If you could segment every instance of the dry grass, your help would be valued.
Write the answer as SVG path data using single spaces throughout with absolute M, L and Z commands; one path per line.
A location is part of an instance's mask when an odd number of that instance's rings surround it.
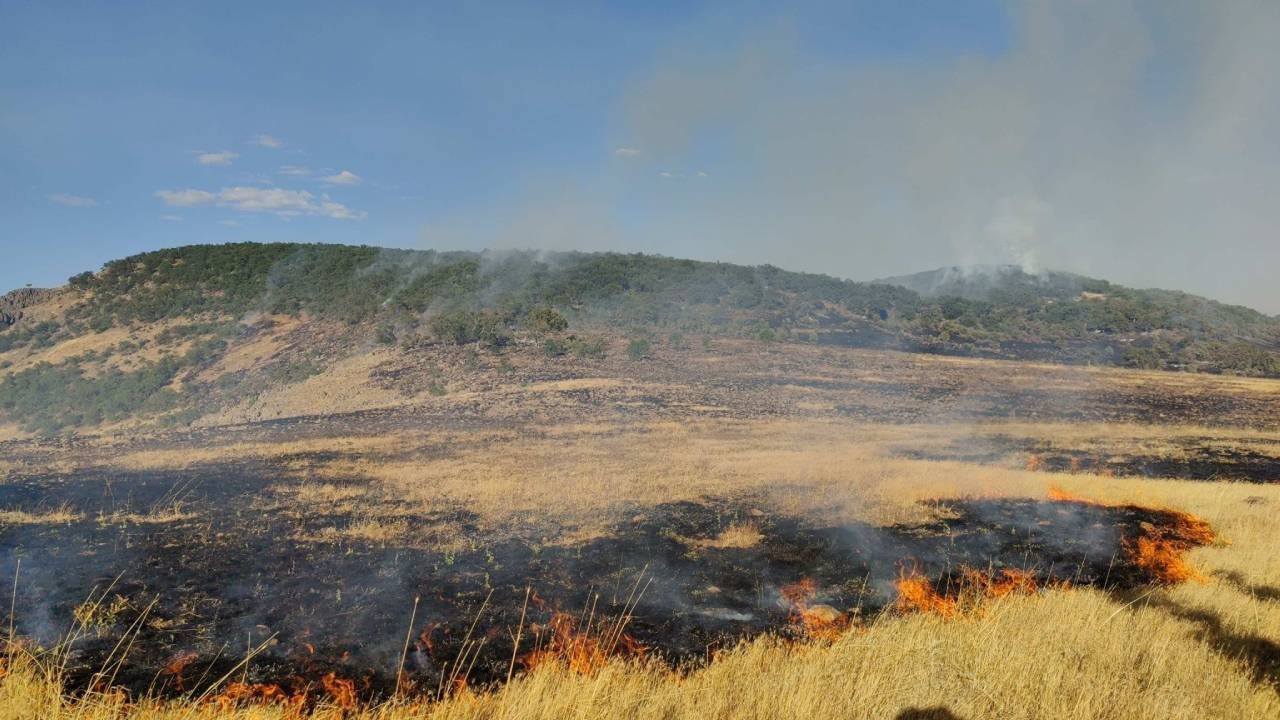
M 322 711 L 320 716 L 396 720 L 411 718 L 893 718 L 910 709 L 945 708 L 959 718 L 1280 718 L 1280 523 L 1280 486 L 1113 477 L 1084 472 L 1057 474 L 1027 471 L 1012 456 L 996 465 L 904 458 L 903 451 L 981 445 L 1000 435 L 1100 454 L 1176 455 L 1188 440 L 1276 455 L 1276 433 L 1243 428 L 966 421 L 958 409 L 952 423 L 877 425 L 832 418 L 635 421 L 582 413 L 571 422 L 481 430 L 407 429 L 397 435 L 318 437 L 281 443 L 247 441 L 116 453 L 103 441 L 82 454 L 51 457 L 64 473 L 89 466 L 160 470 L 239 458 L 287 459 L 293 476 L 252 501 L 255 509 L 309 519 L 321 514 L 343 514 L 356 520 L 323 528 L 305 538 L 320 543 L 406 543 L 410 518 L 457 507 L 477 513 L 481 530 L 496 535 L 552 517 L 566 530 L 550 544 L 597 537 L 636 506 L 714 496 L 748 497 L 773 511 L 829 523 L 859 521 L 881 524 L 918 520 L 928 513 L 917 501 L 942 497 L 1044 497 L 1051 483 L 1098 501 L 1172 507 L 1208 519 L 1222 540 L 1190 555 L 1208 580 L 1123 598 L 1092 590 L 1054 591 L 993 601 L 981 613 L 952 619 L 929 616 L 883 617 L 828 644 L 786 645 L 766 638 L 738 647 L 704 669 L 679 677 L 656 665 L 613 664 L 588 677 L 547 665 L 494 693 L 459 696 L 432 704 L 393 703 L 350 714 Z M 977 384 L 998 375 L 1002 383 L 1080 391 L 1109 387 L 1189 386 L 1208 394 L 1270 395 L 1280 390 L 1278 382 L 1016 364 L 934 357 L 896 357 L 897 370 L 864 353 L 865 362 L 814 369 L 812 378 L 904 383 L 946 367 Z M 194 718 L 284 719 L 283 708 L 255 707 L 227 713 L 210 704 L 148 702 L 124 707 L 118 698 L 67 699 L 52 678 L 18 657 L 0 684 L 0 719 L 163 720 Z M 619 391 L 614 379 L 577 378 L 487 394 L 451 393 L 441 404 L 483 401 L 501 418 L 505 406 L 567 390 Z M 695 547 L 751 547 L 761 536 L 746 518 L 716 538 L 686 541 Z M 783 390 L 798 408 L 826 411 L 840 398 L 798 384 Z M 260 408 L 274 414 L 328 381 L 319 379 Z M 412 541 L 438 547 L 460 540 L 443 527 Z M 787 348 L 788 356 L 820 356 L 823 349 Z M 351 364 L 340 369 L 357 380 L 370 368 Z M 17 513 L 43 523 L 58 515 Z M 691 359 L 707 365 L 728 361 L 709 356 Z M 381 395 L 349 397 L 358 406 Z
M 299 534 L 298 538 L 305 541 L 324 543 L 335 543 L 352 540 L 383 544 L 405 539 L 409 531 L 408 523 L 398 520 L 389 520 L 367 516 L 356 519 L 344 527 L 327 527 L 314 534 Z
M 0 528 L 6 525 L 29 525 L 62 524 L 80 521 L 84 516 L 67 508 L 59 508 L 54 510 L 32 512 L 19 510 L 6 510 L 0 511 Z
M 178 503 L 167 507 L 153 509 L 143 512 L 114 511 L 108 513 L 104 512 L 97 516 L 97 521 L 102 525 L 145 524 L 158 524 L 178 522 L 192 519 L 196 517 L 195 513 L 184 511 Z
M 722 549 L 729 548 L 743 548 L 754 547 L 764 538 L 756 524 L 748 523 L 733 523 L 718 536 L 708 541 L 704 541 L 698 544 L 703 547 Z
M 944 708 L 962 718 L 1262 718 L 1280 715 L 1280 699 L 1274 689 L 1252 682 L 1240 664 L 1225 658 L 1199 639 L 1197 627 L 1157 605 L 1119 606 L 1105 595 L 1090 591 L 1069 591 L 994 602 L 981 615 L 952 620 L 931 616 L 884 619 L 863 630 L 847 633 L 830 646 L 788 646 L 764 639 L 728 652 L 708 667 L 681 679 L 656 666 L 614 664 L 587 678 L 548 665 L 494 694 L 466 695 L 435 704 L 394 703 L 353 714 L 321 710 L 317 716 L 379 720 L 491 718 L 797 718 L 894 717 L 909 709 Z M 28 666 L 19 665 L 0 687 L 0 718 L 175 720 L 179 718 L 234 718 L 261 720 L 290 717 L 282 708 L 256 707 L 225 712 L 210 704 L 148 703 L 123 709 L 117 698 L 68 701 Z
M 386 438 L 329 445 L 352 448 L 364 457 L 306 465 L 304 482 L 277 487 L 273 495 L 288 507 L 326 506 L 364 513 L 359 520 L 316 540 L 390 542 L 407 531 L 387 497 L 416 503 L 421 510 L 457 502 L 480 511 L 495 524 L 535 512 L 581 517 L 587 529 L 592 518 L 607 517 L 619 500 L 650 502 L 726 493 L 759 493 L 785 511 L 889 522 L 920 515 L 915 500 L 949 495 L 1043 496 L 1050 482 L 1101 501 L 1170 506 L 1209 519 L 1224 540 L 1191 556 L 1209 580 L 1161 590 L 1135 603 L 1086 589 L 999 600 L 977 615 L 953 619 L 925 616 L 885 617 L 826 646 L 786 646 L 764 638 L 726 654 L 707 668 L 679 678 L 656 666 L 614 664 L 589 678 L 546 667 L 493 694 L 469 695 L 423 706 L 394 704 L 365 709 L 358 717 L 382 720 L 409 718 L 801 718 L 892 717 L 906 709 L 944 707 L 960 718 L 1280 718 L 1277 678 L 1261 668 L 1267 648 L 1280 648 L 1280 553 L 1280 528 L 1274 522 L 1280 487 L 1105 477 L 1086 473 L 1061 475 L 892 457 L 888 454 L 911 436 L 952 435 L 973 430 L 942 426 L 882 427 L 834 423 L 762 421 L 750 423 L 654 424 L 620 429 L 587 425 L 539 440 L 494 433 L 448 457 L 382 462 L 369 450 L 397 446 Z M 284 718 L 280 708 L 256 707 L 227 714 L 210 705 L 148 703 L 124 708 L 109 700 L 68 701 L 35 672 L 19 663 L 0 686 L 0 718 L 118 718 L 164 720 L 192 717 Z M 758 541 L 758 531 L 745 521 L 707 543 L 737 548 Z M 367 477 L 368 486 L 324 480 L 325 475 Z

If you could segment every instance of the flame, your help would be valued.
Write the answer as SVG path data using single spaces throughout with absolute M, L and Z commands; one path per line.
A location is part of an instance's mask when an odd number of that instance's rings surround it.
M 434 638 L 435 631 L 440 628 L 441 623 L 433 621 L 428 624 L 419 635 L 415 646 L 417 650 L 424 651 L 430 658 L 435 658 L 436 654 L 436 648 Z
M 781 587 L 779 591 L 782 596 L 790 605 L 803 607 L 816 595 L 817 585 L 814 579 L 805 577 L 794 583 Z
M 1156 583 L 1169 585 L 1189 581 L 1206 582 L 1206 576 L 1188 562 L 1185 556 L 1189 550 L 1216 541 L 1216 535 L 1207 521 L 1191 514 L 1171 509 L 1160 509 L 1161 526 L 1143 522 L 1141 536 L 1122 541 L 1122 549 L 1128 562 L 1146 572 Z M 1052 484 L 1047 494 L 1051 500 L 1110 507 L 1115 505 L 1096 501 L 1070 493 Z
M 1035 573 L 1029 570 L 1003 568 L 997 573 L 966 567 L 960 568 L 959 577 L 946 593 L 939 592 L 933 583 L 915 566 L 903 571 L 897 582 L 898 598 L 894 607 L 899 613 L 924 612 L 951 618 L 978 608 L 977 602 L 984 599 L 997 599 L 1015 595 L 1031 595 L 1038 591 L 1041 585 Z M 1052 587 L 1064 587 L 1055 583 Z
M 985 598 L 996 599 L 1014 595 L 1027 595 L 1036 593 L 1040 586 L 1034 571 L 1005 568 L 996 575 L 971 568 L 962 568 L 961 579 L 962 592 L 966 590 Z
M 814 579 L 805 577 L 794 583 L 781 587 L 779 593 L 791 607 L 791 624 L 802 636 L 817 640 L 832 642 L 849 627 L 849 618 L 831 605 L 812 603 L 817 593 L 817 584 Z
M 1048 488 L 1047 495 L 1050 500 L 1061 502 L 1068 502 L 1091 505 L 1100 506 L 1105 504 L 1070 492 L 1055 484 L 1051 484 Z
M 956 599 L 938 593 L 931 582 L 916 567 L 902 571 L 896 584 L 898 596 L 894 606 L 897 611 L 905 613 L 912 612 L 923 612 L 935 614 L 945 617 L 953 617 L 959 614 L 960 609 Z
M 1037 471 L 1044 470 L 1046 466 L 1046 463 L 1042 456 L 1035 454 L 1030 454 L 1028 457 L 1024 468 L 1029 471 Z
M 1187 581 L 1206 582 L 1207 578 L 1186 560 L 1186 553 L 1193 548 L 1213 543 L 1216 536 L 1207 522 L 1194 516 L 1176 511 L 1168 511 L 1168 524 L 1161 528 L 1143 523 L 1144 534 L 1133 540 L 1124 542 L 1124 549 L 1130 562 L 1145 571 L 1159 584 L 1176 584 Z
M 183 674 L 187 667 L 198 658 L 198 653 L 194 652 L 187 652 L 179 654 L 172 659 L 162 668 L 161 673 L 173 677 L 176 687 L 181 691 L 185 690 L 185 682 Z
M 210 702 L 217 704 L 223 712 L 229 711 L 240 705 L 251 704 L 283 704 L 295 713 L 300 712 L 306 701 L 305 693 L 288 694 L 278 684 L 231 682 L 221 694 L 210 698 Z
M 557 611 L 545 626 L 534 625 L 533 629 L 540 642 L 540 646 L 520 658 L 521 665 L 531 670 L 545 663 L 562 663 L 572 671 L 586 675 L 592 674 L 601 669 L 612 655 L 642 656 L 647 649 L 627 633 L 618 633 L 615 639 L 609 637 L 608 629 L 600 629 L 595 633 L 580 631 L 573 617 L 567 613 Z
M 353 681 L 337 677 L 336 672 L 329 672 L 321 678 L 321 685 L 331 698 L 336 706 L 345 710 L 355 708 L 357 703 L 355 685 Z

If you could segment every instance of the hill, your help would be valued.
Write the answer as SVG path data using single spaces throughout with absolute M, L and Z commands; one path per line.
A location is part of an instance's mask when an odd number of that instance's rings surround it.
M 1272 376 L 1280 375 L 1280 319 L 1179 292 L 1129 289 L 1109 282 L 1060 273 L 1031 276 L 1011 268 L 967 272 L 950 269 L 868 283 L 782 270 L 636 254 L 588 253 L 406 251 L 353 245 L 245 244 L 178 247 L 108 262 L 100 271 L 79 273 L 58 291 L 19 291 L 6 297 L 6 321 L 0 329 L 0 414 L 31 432 L 114 423 L 149 416 L 184 425 L 220 409 L 243 404 L 272 388 L 299 383 L 329 368 L 383 350 L 403 354 L 446 346 L 499 358 L 517 352 L 590 361 L 616 351 L 640 362 L 659 345 L 676 347 L 711 337 L 899 350 L 984 357 Z

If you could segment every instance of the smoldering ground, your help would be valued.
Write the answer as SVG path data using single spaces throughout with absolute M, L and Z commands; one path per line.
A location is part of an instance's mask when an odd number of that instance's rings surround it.
M 553 519 L 496 533 L 461 506 L 407 515 L 403 534 L 381 542 L 353 537 L 327 544 L 309 540 L 327 527 L 348 527 L 360 519 L 345 509 L 309 508 L 307 513 L 266 512 L 246 500 L 287 473 L 268 461 L 244 461 L 205 464 L 180 472 L 81 473 L 73 477 L 26 475 L 0 487 L 0 507 L 36 510 L 56 506 L 69 518 L 58 522 L 6 525 L 0 532 L 0 572 L 17 580 L 12 622 L 19 637 L 48 648 L 71 635 L 67 681 L 73 691 L 103 684 L 102 668 L 110 667 L 111 682 L 135 694 L 199 692 L 237 666 L 251 648 L 260 649 L 236 676 L 247 682 L 274 682 L 303 693 L 327 672 L 355 681 L 358 694 L 372 698 L 390 693 L 398 680 L 429 693 L 457 674 L 458 657 L 471 653 L 464 675 L 472 685 L 499 682 L 552 640 L 557 622 L 603 625 L 625 614 L 627 648 L 682 668 L 707 661 L 719 650 L 763 632 L 798 638 L 807 632 L 797 613 L 820 604 L 840 623 L 858 622 L 894 605 L 897 581 L 907 574 L 924 578 L 941 597 L 953 592 L 967 572 L 1023 571 L 1040 586 L 1054 581 L 1125 589 L 1158 580 L 1149 570 L 1126 560 L 1126 544 L 1175 518 L 1158 510 L 1024 499 L 960 499 L 932 504 L 925 522 L 885 526 L 856 523 L 824 525 L 782 513 L 767 494 L 626 507 L 604 534 L 576 542 Z M 182 508 L 170 518 L 145 516 L 176 501 Z M 120 639 L 128 635 L 128 652 L 120 655 Z

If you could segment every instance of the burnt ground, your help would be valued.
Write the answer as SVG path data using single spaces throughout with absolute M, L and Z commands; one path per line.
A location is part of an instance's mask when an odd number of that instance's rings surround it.
M 1263 484 L 1280 483 L 1280 455 L 1267 454 L 1254 449 L 1221 445 L 1221 438 L 1201 437 L 1176 437 L 1161 442 L 1177 446 L 1177 454 L 1155 455 L 1129 451 L 1113 451 L 1101 452 L 1061 446 L 1045 440 L 997 435 L 981 438 L 966 438 L 935 450 L 908 449 L 901 451 L 904 456 L 916 459 L 953 460 L 991 464 L 1026 458 L 1027 468 L 1055 472 L 1109 473 L 1116 476 L 1172 478 L 1205 481 L 1231 481 Z
M 235 667 L 250 645 L 268 644 L 237 676 L 252 682 L 279 682 L 297 692 L 328 672 L 354 680 L 363 697 L 384 696 L 394 685 L 414 599 L 420 597 L 403 672 L 423 691 L 435 690 L 449 674 L 473 623 L 484 640 L 468 676 L 474 685 L 504 679 L 512 659 L 542 642 L 534 627 L 545 626 L 555 612 L 617 617 L 637 583 L 643 588 L 626 631 L 651 655 L 678 667 L 704 662 L 717 649 L 762 633 L 795 634 L 794 611 L 783 588 L 807 578 L 814 582 L 811 602 L 828 604 L 849 619 L 874 614 L 894 602 L 894 582 L 903 572 L 917 569 L 945 593 L 962 568 L 1029 570 L 1043 583 L 1056 578 L 1080 585 L 1131 588 L 1154 580 L 1139 568 L 1123 564 L 1123 543 L 1175 519 L 1160 511 L 1024 499 L 946 501 L 935 505 L 928 523 L 881 527 L 858 523 L 824 527 L 777 513 L 765 497 L 714 498 L 630 509 L 606 535 L 570 545 L 549 543 L 559 530 L 551 525 L 513 528 L 501 537 L 483 535 L 461 507 L 412 517 L 409 536 L 427 536 L 443 527 L 460 536 L 456 552 L 345 539 L 339 547 L 299 539 L 322 527 L 352 523 L 356 518 L 318 508 L 303 517 L 255 511 L 248 500 L 285 473 L 265 461 L 241 460 L 173 472 L 83 473 L 72 476 L 22 476 L 0 486 L 0 508 L 61 508 L 84 516 L 69 523 L 0 526 L 0 577 L 19 578 L 14 621 L 20 634 L 48 646 L 68 631 L 79 608 L 86 633 L 72 647 L 69 682 L 74 690 L 89 686 L 129 627 L 140 618 L 136 639 L 115 675 L 115 683 L 134 694 L 195 692 Z M 180 497 L 186 514 L 170 523 L 112 521 L 112 509 L 161 507 Z M 717 547 L 713 540 L 734 524 L 757 527 L 759 541 L 736 547 Z M 521 647 L 513 648 L 513 635 L 525 606 L 526 588 L 532 591 Z M 90 587 L 103 599 L 96 612 L 83 612 Z

